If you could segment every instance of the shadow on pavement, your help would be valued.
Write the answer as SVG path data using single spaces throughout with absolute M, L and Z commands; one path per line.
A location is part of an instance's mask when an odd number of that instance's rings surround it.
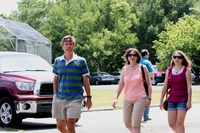
M 27 121 L 23 121 L 21 125 L 19 126 L 21 127 L 15 128 L 6 128 L 0 127 L 0 133 L 3 132 L 21 132 L 19 133 L 23 132 L 21 133 L 28 132 L 45 132 L 45 133 L 49 131 L 50 130 L 54 131 L 55 129 L 57 132 L 57 128 L 56 123 L 49 122 L 51 123 L 45 122 L 40 122 L 36 121 L 32 122 Z M 82 125 L 77 122 L 75 126 L 76 127 L 82 127 Z
M 34 122 L 29 122 L 25 121 L 27 122 L 22 122 L 22 123 L 19 129 L 22 130 L 28 131 L 29 130 L 39 130 L 52 129 L 56 129 L 56 124 L 48 123 Z
M 57 127 L 56 126 L 56 122 L 55 124 L 49 123 L 35 122 L 29 122 L 25 121 L 27 122 L 22 122 L 22 123 L 19 129 L 22 130 L 26 131 L 33 130 L 39 130 L 52 129 L 56 129 Z M 79 127 L 83 126 L 76 123 L 77 124 L 74 126 Z

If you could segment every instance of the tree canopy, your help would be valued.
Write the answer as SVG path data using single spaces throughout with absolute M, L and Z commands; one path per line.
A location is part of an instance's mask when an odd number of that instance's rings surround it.
M 121 57 L 124 52 L 126 48 L 133 46 L 138 40 L 135 33 L 131 33 L 130 29 L 133 24 L 137 23 L 136 15 L 131 12 L 132 5 L 127 4 L 126 0 L 103 0 L 99 1 L 79 0 L 69 0 L 67 1 L 57 0 L 47 14 L 47 19 L 43 26 L 44 29 L 55 29 L 47 31 L 47 34 L 51 39 L 53 43 L 53 49 L 54 57 L 61 55 L 62 51 L 60 45 L 60 41 L 63 36 L 67 34 L 73 34 L 76 38 L 76 52 L 86 58 L 90 67 L 91 71 L 113 71 L 119 68 L 118 63 L 123 64 Z

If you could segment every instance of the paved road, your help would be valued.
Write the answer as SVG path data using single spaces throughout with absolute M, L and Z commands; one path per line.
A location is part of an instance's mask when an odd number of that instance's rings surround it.
M 109 110 L 105 111 L 99 111 L 83 112 L 81 118 L 76 125 L 76 129 L 77 133 L 129 133 L 129 132 L 125 127 L 122 118 L 122 110 Z M 173 132 L 169 127 L 167 123 L 167 113 L 166 111 L 162 111 L 157 107 L 151 107 L 150 116 L 151 116 L 153 120 L 146 122 L 142 121 L 142 127 L 141 129 L 142 133 L 173 133 Z M 0 133 L 53 133 L 59 133 L 56 128 L 55 120 L 50 118 L 46 119 L 25 119 L 23 122 L 21 127 L 22 131 L 15 131 L 17 132 L 9 131 L 0 131 Z M 199 116 L 200 108 L 200 104 L 194 104 L 191 110 L 189 110 L 185 121 L 186 133 L 200 133 L 200 114 Z
M 122 110 L 116 110 L 114 111 L 108 111 L 104 114 L 101 115 L 97 112 L 93 112 L 89 114 L 92 117 L 90 118 L 84 114 L 82 118 L 79 123 L 80 124 L 82 125 L 82 128 L 77 128 L 77 132 L 80 133 L 129 133 L 129 132 L 125 127 L 122 118 Z M 157 107 L 152 107 L 150 113 L 151 118 L 152 116 L 152 121 L 144 122 L 143 120 L 142 125 L 141 132 L 144 133 L 173 133 L 173 132 L 169 127 L 167 121 L 167 113 L 166 111 L 162 111 Z M 189 110 L 185 121 L 186 133 L 200 133 L 200 117 L 199 113 L 200 109 L 200 104 L 197 104 L 192 106 L 194 107 L 190 110 Z M 87 124 L 82 122 L 86 119 L 90 119 L 87 122 Z M 100 121 L 103 119 L 105 121 Z M 96 120 L 98 119 L 99 121 Z

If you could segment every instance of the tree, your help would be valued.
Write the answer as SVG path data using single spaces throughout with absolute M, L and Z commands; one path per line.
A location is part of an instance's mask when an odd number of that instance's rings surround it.
M 133 24 L 137 22 L 135 15 L 131 11 L 131 6 L 124 0 L 103 0 L 99 1 L 85 0 L 69 0 L 67 1 L 57 0 L 48 13 L 46 21 L 43 25 L 43 29 L 53 29 L 46 32 L 46 35 L 52 40 L 53 44 L 53 53 L 54 57 L 63 53 L 61 48 L 60 41 L 63 36 L 67 34 L 71 34 L 75 36 L 77 48 L 76 49 L 76 53 L 85 57 L 87 60 L 91 71 L 113 71 L 118 69 L 122 67 L 124 61 L 121 58 L 122 55 L 127 48 L 133 46 L 138 41 L 136 35 L 130 32 L 130 28 Z
M 49 11 L 53 3 L 51 0 L 20 0 L 22 1 L 16 3 L 18 3 L 18 11 L 13 12 L 10 16 L 10 19 L 19 21 L 25 23 L 29 24 L 29 25 L 35 29 L 40 32 L 42 32 L 41 26 L 42 28 L 43 24 L 44 20 L 45 22 L 47 12 Z
M 99 66 L 97 70 L 104 71 L 113 71 L 122 68 L 123 62 L 124 62 L 121 57 L 126 49 L 129 47 L 133 47 L 134 45 L 137 41 L 137 39 L 134 34 L 129 31 L 130 27 L 137 21 L 134 14 L 131 13 L 131 5 L 124 1 L 115 0 L 107 1 L 109 0 L 104 0 L 98 3 L 97 14 L 99 14 L 95 19 L 95 23 L 93 31 L 93 33 L 87 37 L 89 37 L 89 44 L 87 44 L 87 49 L 90 54 L 89 58 L 92 62 L 93 63 L 91 67 Z
M 185 15 L 184 17 L 179 19 L 179 21 L 175 24 L 174 25 L 171 21 L 166 25 L 165 30 L 158 35 L 159 39 L 155 41 L 154 40 L 154 44 L 153 48 L 155 48 L 157 56 L 160 62 L 159 65 L 161 68 L 166 69 L 168 65 L 169 65 L 172 58 L 171 56 L 175 50 L 181 50 L 187 54 L 191 60 L 193 64 L 193 67 L 197 74 L 200 73 L 199 72 L 200 64 L 199 60 L 200 60 L 199 54 L 200 56 L 200 44 L 199 46 L 200 40 L 200 19 L 199 19 L 194 15 L 190 15 L 192 16 Z M 198 75 L 197 75 L 197 79 L 198 79 Z
M 158 62 L 157 58 L 155 53 L 156 53 L 155 49 L 153 49 L 153 41 L 158 39 L 157 35 L 164 30 L 165 26 L 167 22 L 171 21 L 175 23 L 179 20 L 178 19 L 184 16 L 184 14 L 188 14 L 191 12 L 188 7 L 193 7 L 193 4 L 198 0 L 164 0 L 166 1 L 160 0 L 129 0 L 130 4 L 132 2 L 136 5 L 132 7 L 132 12 L 137 14 L 136 15 L 139 20 L 139 23 L 137 23 L 136 27 L 132 28 L 133 33 L 135 30 L 140 41 L 136 45 L 138 49 L 142 49 L 145 48 L 149 50 L 151 57 L 150 55 L 150 60 L 154 63 Z

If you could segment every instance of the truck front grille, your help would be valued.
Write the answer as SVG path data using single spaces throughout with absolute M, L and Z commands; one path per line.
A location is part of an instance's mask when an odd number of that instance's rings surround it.
M 43 83 L 42 85 L 41 83 L 40 91 L 40 95 L 46 96 L 46 95 L 50 96 L 48 95 L 53 95 L 53 83 Z

